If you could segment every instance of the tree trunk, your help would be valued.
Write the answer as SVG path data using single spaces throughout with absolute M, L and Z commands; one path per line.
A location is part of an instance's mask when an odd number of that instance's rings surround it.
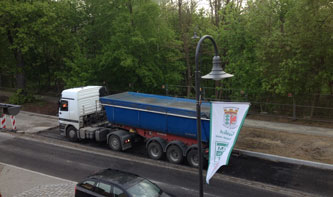
M 189 98 L 191 94 L 192 81 L 192 77 L 190 76 L 192 76 L 190 60 L 189 48 L 188 44 L 189 45 L 187 41 L 186 42 L 184 38 L 185 43 L 184 41 L 184 49 L 186 62 L 187 70 L 187 97 Z
M 16 87 L 19 89 L 25 89 L 25 84 L 24 67 L 24 62 L 22 53 L 18 48 L 16 51 L 15 49 L 16 66 L 17 66 L 16 77 Z
M 186 76 L 186 94 L 188 98 L 190 95 L 191 87 L 191 72 L 189 60 L 189 52 L 188 43 L 185 37 L 184 33 L 184 29 L 183 24 L 184 26 L 183 20 L 184 22 L 182 15 L 183 15 L 182 10 L 182 0 L 178 0 L 178 12 L 179 30 L 181 39 L 183 42 L 183 48 L 185 56 L 185 60 L 187 69 Z
M 218 27 L 220 25 L 221 19 L 219 12 L 222 8 L 223 5 L 226 6 L 230 3 L 230 0 L 209 0 L 209 3 L 211 11 L 211 15 L 212 23 L 216 26 Z M 222 21 L 224 20 L 223 18 L 226 13 L 225 14 L 225 10 L 222 15 Z
M 314 114 L 315 108 L 317 106 L 320 96 L 319 92 L 318 94 L 314 95 L 314 97 L 311 107 L 310 115 L 310 119 L 312 119 Z
M 131 18 L 131 23 L 132 27 L 134 27 L 134 23 L 132 15 L 133 15 L 132 1 L 130 0 L 128 0 L 128 7 Z
M 24 69 L 24 62 L 23 55 L 20 49 L 18 48 L 17 48 L 13 51 L 16 62 L 16 70 L 17 68 L 16 75 L 16 88 L 23 89 L 25 88 L 25 84 Z M 14 39 L 10 30 L 8 30 L 7 33 L 8 40 L 11 46 L 12 45 L 14 44 Z M 18 25 L 16 24 L 13 26 L 17 27 Z
M 183 10 L 182 6 L 183 6 L 182 0 L 178 0 L 178 9 L 179 25 L 179 29 L 183 43 L 183 47 L 185 58 L 186 65 L 187 69 L 186 76 L 186 96 L 189 97 L 190 97 L 191 93 L 192 81 L 192 76 L 190 60 L 190 52 L 189 41 L 184 32 L 186 32 L 185 27 L 186 29 L 185 25 L 189 25 L 190 24 L 185 24 L 183 14 Z
M 182 20 L 182 0 L 178 0 L 178 10 L 179 24 L 179 29 L 182 34 L 182 23 L 183 25 Z

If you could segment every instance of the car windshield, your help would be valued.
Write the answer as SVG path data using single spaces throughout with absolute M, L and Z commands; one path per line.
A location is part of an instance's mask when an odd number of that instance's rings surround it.
M 147 180 L 144 180 L 134 185 L 127 189 L 127 192 L 133 196 L 134 197 L 159 197 L 162 192 L 156 185 Z

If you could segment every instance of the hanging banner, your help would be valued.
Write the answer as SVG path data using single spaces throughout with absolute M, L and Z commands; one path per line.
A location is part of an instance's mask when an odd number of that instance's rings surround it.
M 244 103 L 222 102 L 212 102 L 211 107 L 210 133 L 209 154 L 209 164 L 207 172 L 206 179 L 208 185 L 210 179 L 216 172 L 221 166 L 228 164 L 231 153 L 234 146 L 237 140 L 238 135 L 242 126 L 249 108 L 250 103 Z

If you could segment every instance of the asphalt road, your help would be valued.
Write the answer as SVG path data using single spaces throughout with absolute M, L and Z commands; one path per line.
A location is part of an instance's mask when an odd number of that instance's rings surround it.
M 146 159 L 144 160 L 126 158 L 126 154 L 113 154 L 107 155 L 95 154 L 90 151 L 81 151 L 44 143 L 34 140 L 25 139 L 18 137 L 3 138 L 0 132 L 0 160 L 1 162 L 17 166 L 27 169 L 70 180 L 77 181 L 90 174 L 104 168 L 112 168 L 124 170 L 132 172 L 148 178 L 156 183 L 166 191 L 177 196 L 196 196 L 198 193 L 197 189 L 198 185 L 196 170 L 188 170 L 184 167 L 175 167 L 169 164 L 157 161 L 158 165 L 154 162 L 150 162 Z M 286 196 L 285 192 L 259 184 L 240 181 L 224 176 L 224 179 L 220 178 L 213 178 L 210 185 L 204 185 L 205 196 L 211 197 L 218 196 Z
M 293 164 L 281 162 L 276 162 L 244 155 L 237 155 L 233 154 L 231 158 L 228 166 L 223 166 L 218 172 L 218 173 L 251 181 L 260 182 L 266 184 L 278 186 L 283 188 L 296 190 L 316 195 L 327 196 L 333 196 L 333 190 L 331 189 L 333 186 L 333 171 Z M 129 150 L 124 153 L 127 157 L 131 157 L 134 155 L 140 157 L 147 158 L 144 142 Z M 59 129 L 55 128 L 38 133 L 42 136 L 63 141 L 69 141 L 64 137 L 59 135 Z M 94 142 L 95 141 L 83 141 L 79 144 L 87 147 L 91 147 L 112 152 L 106 144 Z M 151 162 L 157 162 L 152 160 L 151 160 Z

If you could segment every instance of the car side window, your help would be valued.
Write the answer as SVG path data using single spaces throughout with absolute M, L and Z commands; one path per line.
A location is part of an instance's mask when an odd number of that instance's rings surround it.
M 60 106 L 58 107 L 60 107 L 60 111 L 68 111 L 68 101 L 65 100 L 61 100 L 60 102 Z
M 103 195 L 103 196 L 112 197 L 111 192 L 111 185 L 101 182 L 98 182 L 96 186 L 96 190 L 95 188 L 96 193 Z
M 113 194 L 115 194 L 111 197 L 127 197 L 127 194 L 121 189 L 115 186 L 113 188 Z
M 88 181 L 85 181 L 80 184 L 79 185 L 84 188 L 88 190 L 89 190 L 93 191 L 94 189 L 95 181 L 90 180 L 86 180 Z

